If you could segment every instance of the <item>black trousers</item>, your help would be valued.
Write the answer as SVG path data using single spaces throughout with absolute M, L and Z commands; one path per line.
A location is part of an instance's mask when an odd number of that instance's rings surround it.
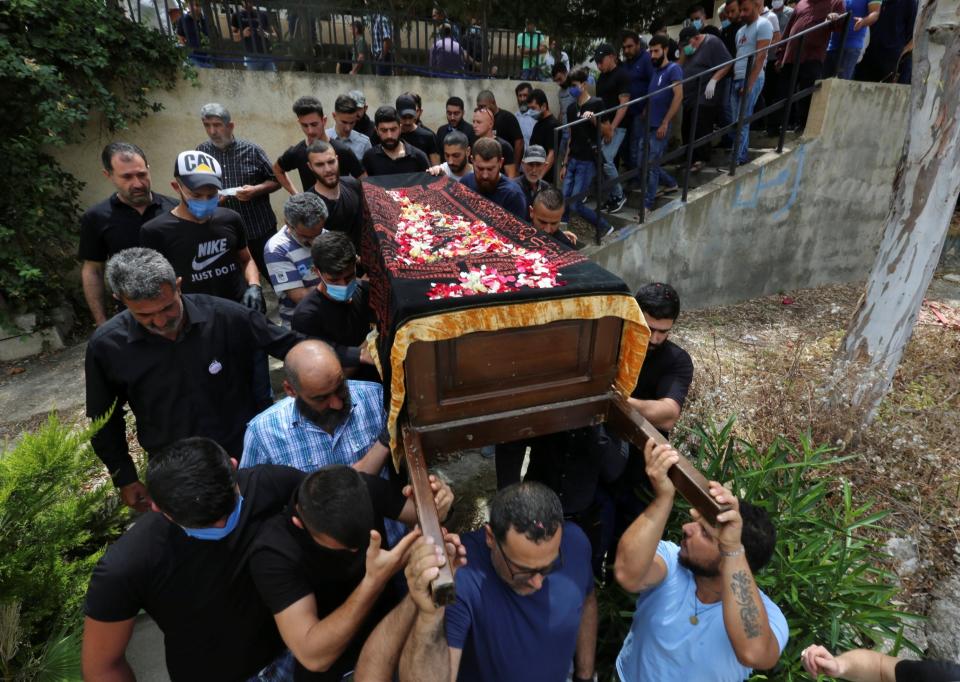
M 694 105 L 684 105 L 681 129 L 682 141 L 686 144 L 711 133 L 719 112 L 718 106 L 712 104 L 706 105 L 701 103 L 697 115 L 696 131 L 691 131 Z M 694 150 L 693 155 L 694 161 L 699 161 L 703 163 L 709 163 L 711 156 L 711 144 L 706 144 Z M 695 133 L 692 137 L 691 132 Z

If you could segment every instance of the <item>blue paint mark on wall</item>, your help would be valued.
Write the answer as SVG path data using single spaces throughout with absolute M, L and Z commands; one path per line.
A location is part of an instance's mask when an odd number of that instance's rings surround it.
M 805 155 L 805 145 L 801 145 L 790 157 L 785 167 L 774 173 L 768 171 L 769 165 L 761 167 L 757 176 L 752 192 L 745 190 L 745 186 L 753 183 L 753 179 L 749 178 L 741 181 L 736 187 L 732 203 L 732 208 L 739 209 L 746 208 L 753 209 L 757 207 L 764 194 L 769 194 L 769 190 L 783 186 L 790 187 L 790 193 L 785 202 L 771 217 L 775 219 L 785 217 L 797 199 L 802 178 Z

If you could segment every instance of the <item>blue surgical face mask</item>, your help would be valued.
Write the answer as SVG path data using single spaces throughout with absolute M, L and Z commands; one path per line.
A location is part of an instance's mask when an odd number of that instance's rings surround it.
M 217 195 L 209 199 L 199 199 L 187 198 L 186 201 L 188 209 L 193 216 L 200 220 L 203 220 L 212 216 L 219 204 L 219 196 Z
M 695 49 L 693 45 L 688 44 L 684 46 L 683 50 L 685 55 L 689 57 L 690 56 L 691 56 L 695 53 Z
M 237 526 L 242 509 L 243 497 L 238 493 L 236 505 L 223 528 L 189 528 L 181 526 L 184 532 L 190 537 L 201 540 L 216 541 L 226 538 Z
M 703 22 L 701 19 L 696 19 L 692 21 L 692 25 L 695 29 L 699 30 L 702 28 Z
M 535 120 L 539 120 L 540 119 L 542 115 L 542 111 L 538 110 L 529 110 L 526 114 Z
M 731 21 L 727 19 L 723 19 L 721 22 L 721 26 L 722 28 L 726 28 L 731 25 Z
M 571 86 L 568 91 L 571 96 L 575 99 L 578 99 L 582 93 L 581 87 L 577 86 Z
M 328 283 L 324 280 L 327 294 L 331 299 L 338 301 L 345 302 L 350 300 L 358 288 L 359 282 L 356 278 L 346 285 L 336 285 Z

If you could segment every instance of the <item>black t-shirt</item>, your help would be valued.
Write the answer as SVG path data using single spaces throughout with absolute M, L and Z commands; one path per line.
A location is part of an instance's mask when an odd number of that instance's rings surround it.
M 250 559 L 250 572 L 260 596 L 271 613 L 278 614 L 306 596 L 313 594 L 316 600 L 317 617 L 322 620 L 342 605 L 363 579 L 365 566 L 365 550 L 360 549 L 348 563 L 330 555 L 317 545 L 307 531 L 296 527 L 292 522 L 293 501 L 281 514 L 265 523 L 255 543 Z M 297 662 L 294 680 L 335 681 L 353 669 L 367 636 L 397 601 L 396 593 L 388 588 L 383 593 L 339 659 L 325 672 L 312 673 Z M 376 530 L 385 538 L 383 518 L 397 518 L 405 503 L 405 497 L 385 479 L 361 473 L 373 505 Z
M 513 113 L 500 109 L 494 117 L 494 125 L 495 135 L 504 139 L 512 145 L 518 140 L 523 140 L 523 134 L 517 118 Z
M 425 172 L 430 165 L 429 159 L 425 153 L 413 145 L 402 141 L 405 151 L 405 156 L 395 159 L 388 157 L 381 145 L 377 145 L 366 151 L 363 157 L 363 167 L 369 176 L 386 175 L 408 173 Z
M 640 372 L 637 385 L 631 396 L 643 400 L 658 400 L 664 398 L 672 398 L 682 408 L 693 377 L 693 363 L 689 353 L 671 341 L 667 339 L 658 350 L 648 350 Z
M 597 132 L 595 123 L 588 123 L 571 126 L 570 147 L 570 157 L 582 161 L 596 161 L 596 140 Z M 574 121 L 581 117 L 582 112 L 589 111 L 595 114 L 604 111 L 604 101 L 596 97 L 591 97 L 581 107 L 576 101 L 568 107 L 567 116 L 568 123 Z
M 340 197 L 336 200 L 331 200 L 318 193 L 313 184 L 307 191 L 316 194 L 324 201 L 329 214 L 325 224 L 325 229 L 342 232 L 348 235 L 359 253 L 360 240 L 363 217 L 363 194 L 360 181 L 351 177 L 340 177 Z
M 556 117 L 551 114 L 538 120 L 533 129 L 531 134 L 530 141 L 530 145 L 540 145 L 548 152 L 554 149 L 554 132 L 556 127 L 560 124 Z
M 625 94 L 629 100 L 630 90 L 630 78 L 628 73 L 622 65 L 618 65 L 615 69 L 607 73 L 601 73 L 596 84 L 596 96 L 603 100 L 604 108 L 608 109 L 617 106 L 620 102 L 620 96 Z M 629 124 L 629 117 L 624 115 L 618 127 L 626 128 Z
M 109 257 L 122 250 L 140 245 L 140 230 L 143 225 L 159 215 L 170 211 L 179 203 L 175 200 L 153 191 L 151 204 L 141 213 L 119 200 L 116 193 L 99 203 L 87 209 L 81 217 L 80 228 L 79 259 L 104 263 Z
M 445 124 L 438 129 L 436 136 L 437 146 L 442 156 L 443 148 L 443 141 L 447 135 L 454 130 L 456 130 L 466 135 L 469 144 L 472 145 L 476 137 L 471 125 L 469 125 L 462 119 L 456 128 L 452 128 L 449 124 Z
M 277 160 L 281 169 L 288 173 L 294 169 L 298 170 L 302 190 L 305 191 L 316 183 L 316 177 L 308 165 L 307 144 L 304 140 L 297 144 L 288 148 Z M 363 172 L 363 168 L 352 150 L 342 142 L 338 140 L 328 140 L 337 156 L 341 176 L 351 176 L 358 179 Z
M 247 246 L 241 216 L 231 209 L 218 207 L 211 218 L 201 223 L 184 220 L 169 212 L 159 216 L 144 225 L 141 230 L 140 245 L 157 250 L 170 261 L 178 277 L 182 278 L 181 289 L 182 293 L 201 293 L 240 302 L 248 286 L 237 253 Z
M 195 540 L 161 514 L 151 511 L 138 518 L 132 527 L 110 547 L 94 569 L 86 597 L 85 615 L 101 622 L 118 622 L 134 618 L 143 608 L 163 630 L 167 669 L 173 682 L 201 680 L 246 681 L 285 650 L 270 612 L 258 597 L 246 558 L 260 529 L 283 509 L 306 474 L 290 467 L 263 465 L 238 471 L 238 482 L 243 501 L 237 528 L 221 541 Z
M 298 303 L 294 311 L 291 322 L 292 329 L 308 336 L 321 339 L 325 341 L 336 348 L 340 346 L 353 347 L 359 346 L 369 334 L 374 317 L 369 306 L 369 283 L 360 280 L 358 288 L 349 302 L 334 301 L 314 288 Z
M 420 150 L 429 157 L 432 154 L 439 154 L 435 132 L 434 133 L 423 127 L 419 126 L 410 132 L 402 132 L 400 138 L 404 141 Z
M 372 120 L 366 113 L 365 115 L 356 122 L 354 129 L 358 132 L 368 136 L 370 139 L 372 144 L 378 144 L 379 140 Z
M 952 662 L 925 660 L 916 661 L 912 660 L 901 660 L 896 663 L 895 670 L 895 676 L 896 682 L 957 682 L 960 678 L 960 665 Z
M 501 147 L 504 165 L 508 165 L 516 163 L 514 148 L 512 144 L 501 136 L 495 136 L 495 138 Z

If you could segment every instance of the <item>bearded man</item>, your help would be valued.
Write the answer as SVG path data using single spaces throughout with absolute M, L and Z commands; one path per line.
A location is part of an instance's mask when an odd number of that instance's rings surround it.
M 475 142 L 472 149 L 473 153 L 471 159 L 474 171 L 468 174 L 461 180 L 463 184 L 508 211 L 521 220 L 528 220 L 528 207 L 523 192 L 518 185 L 501 172 L 504 161 L 501 145 L 493 138 L 483 137 Z
M 350 466 L 359 471 L 375 475 L 382 471 L 389 453 L 385 428 L 386 416 L 383 407 L 382 385 L 376 383 L 346 379 L 340 361 L 332 348 L 321 340 L 305 340 L 294 346 L 284 358 L 285 379 L 283 385 L 287 396 L 248 422 L 240 469 L 266 463 L 287 465 L 309 473 L 334 463 Z

